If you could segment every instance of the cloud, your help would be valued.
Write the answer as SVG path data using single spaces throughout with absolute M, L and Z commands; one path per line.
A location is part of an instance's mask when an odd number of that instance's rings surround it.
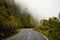
M 24 8 L 26 6 L 31 13 L 32 11 L 32 14 L 34 17 L 40 19 L 38 20 L 45 18 L 46 18 L 46 19 L 50 17 L 55 16 L 57 17 L 58 15 L 59 10 L 60 12 L 60 0 L 16 0 L 14 1 L 18 4 L 21 4 Z

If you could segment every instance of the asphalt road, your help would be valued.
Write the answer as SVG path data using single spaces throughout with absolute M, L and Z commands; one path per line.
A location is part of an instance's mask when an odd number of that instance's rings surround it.
M 26 29 L 24 30 L 20 33 L 13 37 L 9 38 L 9 40 L 48 40 L 39 33 L 30 29 Z

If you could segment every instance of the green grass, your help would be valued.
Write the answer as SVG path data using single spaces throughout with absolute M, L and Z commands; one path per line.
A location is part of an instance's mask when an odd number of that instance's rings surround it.
M 54 33 L 49 33 L 48 31 L 37 29 L 33 29 L 36 31 L 46 36 L 49 40 L 60 40 L 59 37 L 60 39 L 60 36 Z

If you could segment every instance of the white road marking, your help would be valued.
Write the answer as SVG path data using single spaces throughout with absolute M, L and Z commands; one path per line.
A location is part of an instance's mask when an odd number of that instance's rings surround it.
M 31 33 L 29 31 L 29 35 L 27 40 L 30 40 Z
M 28 36 L 28 40 L 30 39 L 30 36 Z
M 31 33 L 29 32 L 30 37 L 31 35 Z

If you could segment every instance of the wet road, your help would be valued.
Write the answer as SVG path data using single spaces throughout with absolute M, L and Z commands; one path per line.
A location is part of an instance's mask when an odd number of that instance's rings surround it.
M 19 33 L 14 37 L 9 38 L 9 40 L 48 40 L 46 38 L 41 35 L 41 34 L 37 32 L 32 30 L 33 29 L 25 29 L 20 33 Z

